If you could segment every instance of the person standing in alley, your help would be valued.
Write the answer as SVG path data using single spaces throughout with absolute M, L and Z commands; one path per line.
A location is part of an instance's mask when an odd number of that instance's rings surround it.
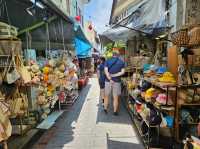
M 104 69 L 106 75 L 105 90 L 104 108 L 104 112 L 107 113 L 109 102 L 109 96 L 111 93 L 112 91 L 113 97 L 113 101 L 114 113 L 112 114 L 117 115 L 118 115 L 119 103 L 119 97 L 121 94 L 121 77 L 125 72 L 125 64 L 119 57 L 119 51 L 115 50 L 113 51 L 113 55 L 111 59 L 109 59 L 105 62 Z
M 104 103 L 105 93 L 104 89 L 105 87 L 105 79 L 106 77 L 104 71 L 105 59 L 106 58 L 102 57 L 100 59 L 100 64 L 98 65 L 97 74 L 99 82 L 100 90 L 100 97 L 102 101 L 102 103 Z

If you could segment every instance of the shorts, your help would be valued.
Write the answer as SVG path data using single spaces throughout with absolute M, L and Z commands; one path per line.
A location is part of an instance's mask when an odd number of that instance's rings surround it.
M 105 95 L 108 96 L 111 94 L 112 91 L 113 96 L 120 96 L 121 94 L 121 82 L 115 82 L 112 84 L 109 82 L 105 82 Z
M 105 87 L 105 81 L 103 81 L 99 80 L 99 83 L 100 89 L 104 89 Z

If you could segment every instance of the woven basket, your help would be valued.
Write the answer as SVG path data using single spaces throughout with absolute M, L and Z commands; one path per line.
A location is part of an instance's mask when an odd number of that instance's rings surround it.
M 189 41 L 189 45 L 192 46 L 196 46 L 200 45 L 200 26 L 196 26 L 192 28 L 188 33 L 190 40 Z
M 189 28 L 184 28 L 186 29 L 182 29 L 171 34 L 171 37 L 172 43 L 176 45 L 181 47 L 182 46 L 188 46 L 189 42 L 188 29 Z

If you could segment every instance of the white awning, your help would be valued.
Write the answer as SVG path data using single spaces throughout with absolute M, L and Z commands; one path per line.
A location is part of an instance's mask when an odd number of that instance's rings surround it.
M 138 35 L 138 33 L 132 30 L 128 29 L 124 27 L 116 27 L 118 28 L 113 28 L 108 30 L 103 33 L 103 35 L 107 37 L 113 41 L 117 41 L 121 40 L 126 41 L 132 38 L 133 37 Z
M 124 26 L 138 30 L 149 34 L 153 34 L 155 30 L 166 27 L 167 26 L 166 19 L 165 4 L 165 0 L 143 0 L 143 1 L 131 8 L 132 14 L 127 18 L 119 23 L 118 21 L 118 23 Z M 133 37 L 138 35 L 138 32 L 128 29 L 124 27 L 118 27 L 107 30 L 102 34 L 106 36 L 110 39 L 115 41 L 120 40 L 125 40 L 125 41 Z

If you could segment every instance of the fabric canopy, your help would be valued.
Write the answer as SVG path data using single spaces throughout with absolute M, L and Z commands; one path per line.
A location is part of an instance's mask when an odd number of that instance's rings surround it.
M 74 40 L 75 44 L 76 54 L 78 58 L 84 58 L 91 57 L 91 48 L 92 48 L 90 44 L 81 39 L 77 37 L 76 36 Z
M 144 32 L 153 34 L 154 29 L 162 28 L 167 26 L 166 18 L 165 5 L 165 0 L 146 0 L 142 2 L 141 3 L 137 9 L 133 13 L 129 19 L 128 22 L 129 25 L 134 28 L 137 29 L 144 31 Z
M 143 0 L 138 4 L 131 8 L 131 15 L 126 18 L 119 23 L 120 25 L 139 30 L 148 34 L 154 35 L 154 34 L 158 32 L 158 30 L 163 30 L 163 28 L 167 27 L 166 15 L 165 8 L 165 0 Z M 128 40 L 128 39 L 138 35 L 138 33 L 127 28 L 123 27 L 115 27 L 104 32 L 103 35 L 107 36 L 110 39 L 114 41 L 121 40 Z

